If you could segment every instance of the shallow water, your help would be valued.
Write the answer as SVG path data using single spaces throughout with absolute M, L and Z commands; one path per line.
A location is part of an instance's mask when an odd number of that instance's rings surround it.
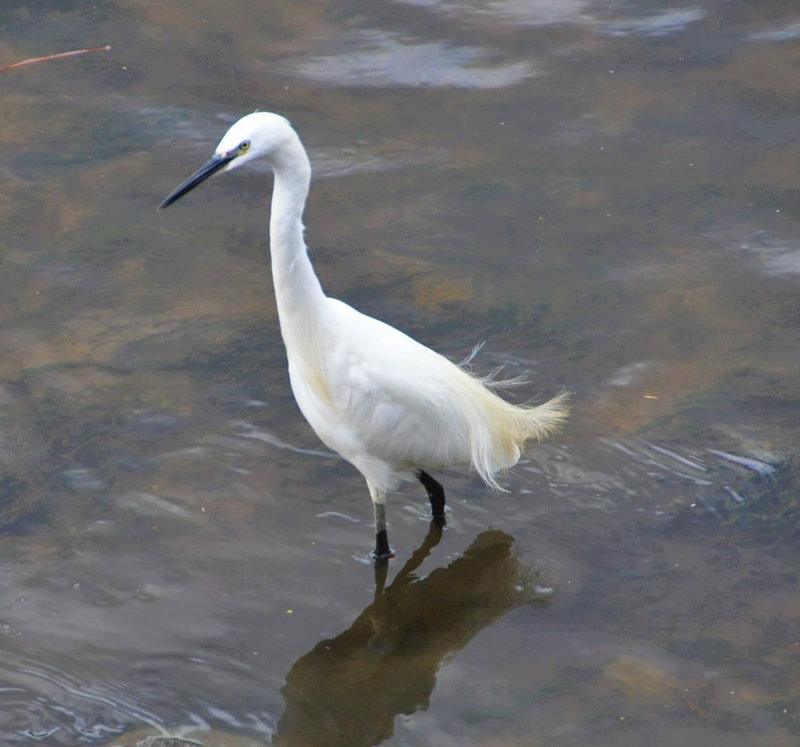
M 4 3 L 0 65 L 60 51 L 111 44 L 112 50 L 2 72 L 0 247 L 0 741 L 7 743 L 134 745 L 165 734 L 213 745 L 642 745 L 794 745 L 800 732 L 800 611 L 797 600 L 800 218 L 797 182 L 800 15 L 787 3 L 398 0 L 392 3 L 108 2 Z M 575 415 L 562 435 L 530 450 L 498 495 L 458 472 L 441 476 L 452 509 L 444 535 L 429 527 L 424 491 L 409 485 L 389 503 L 390 536 L 396 555 L 384 580 L 366 559 L 372 543 L 371 508 L 361 476 L 320 445 L 292 402 L 269 276 L 264 203 L 270 179 L 262 169 L 215 180 L 160 214 L 158 202 L 207 157 L 230 121 L 258 107 L 290 116 L 310 151 L 316 173 L 306 219 L 313 260 L 327 290 L 459 360 L 486 339 L 474 368 L 531 374 L 519 400 L 572 389 Z

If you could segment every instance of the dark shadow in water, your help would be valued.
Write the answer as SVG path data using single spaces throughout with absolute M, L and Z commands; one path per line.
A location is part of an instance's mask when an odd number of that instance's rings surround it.
M 433 521 L 425 540 L 388 587 L 384 588 L 386 566 L 376 569 L 376 597 L 348 629 L 331 640 L 323 640 L 293 665 L 281 692 L 287 704 L 272 744 L 284 746 L 367 747 L 392 737 L 395 716 L 427 708 L 441 662 L 464 647 L 479 632 L 514 607 L 534 600 L 532 573 L 522 567 L 512 549 L 515 539 L 500 530 L 486 531 L 478 535 L 468 549 L 447 567 L 436 569 L 422 580 L 414 573 L 441 539 L 442 527 Z

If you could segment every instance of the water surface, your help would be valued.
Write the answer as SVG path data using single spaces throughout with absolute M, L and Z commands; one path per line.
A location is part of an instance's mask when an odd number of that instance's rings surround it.
M 800 633 L 797 586 L 800 216 L 797 186 L 800 15 L 785 3 L 399 0 L 392 3 L 144 3 L 5 3 L 0 65 L 70 49 L 112 45 L 111 51 L 2 72 L 0 276 L 0 742 L 9 743 L 136 745 L 166 734 L 216 745 L 674 745 L 794 745 L 800 732 Z M 531 449 L 497 495 L 461 473 L 441 474 L 452 511 L 443 535 L 429 527 L 424 492 L 408 485 L 388 507 L 394 558 L 386 578 L 377 578 L 366 556 L 372 544 L 371 509 L 362 477 L 320 445 L 292 402 L 269 274 L 265 224 L 269 177 L 263 169 L 214 180 L 162 214 L 154 209 L 175 185 L 205 160 L 230 122 L 256 107 L 279 111 L 294 121 L 316 168 L 306 220 L 312 258 L 328 292 L 390 322 L 459 361 L 484 339 L 475 369 L 530 373 L 530 383 L 513 393 L 518 401 L 572 389 L 575 415 L 561 436 Z

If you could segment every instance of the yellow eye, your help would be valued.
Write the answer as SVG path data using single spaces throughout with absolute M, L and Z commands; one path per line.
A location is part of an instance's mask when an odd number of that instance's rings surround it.
M 243 152 L 249 149 L 249 148 L 251 144 L 249 140 L 245 140 L 240 144 L 239 149 L 239 150 Z

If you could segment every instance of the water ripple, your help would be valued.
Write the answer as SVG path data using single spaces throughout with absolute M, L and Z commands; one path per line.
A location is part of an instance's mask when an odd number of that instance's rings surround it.
M 654 37 L 662 37 L 671 35 L 682 31 L 689 25 L 705 18 L 707 14 L 704 10 L 697 8 L 683 8 L 637 17 L 622 18 L 600 26 L 603 32 L 614 36 L 635 35 Z
M 751 264 L 767 277 L 782 277 L 797 278 L 800 274 L 800 245 L 793 239 L 785 239 L 770 231 L 761 229 L 745 224 L 726 227 L 720 227 L 707 232 L 706 236 L 713 241 L 751 261 Z
M 38 663 L 26 663 L 15 666 L 6 658 L 3 675 L 4 679 L 18 684 L 3 689 L 4 695 L 13 692 L 14 696 L 10 698 L 4 697 L 4 715 L 0 724 L 0 735 L 5 739 L 55 743 L 74 744 L 77 737 L 81 741 L 104 741 L 123 732 L 127 724 L 134 723 L 142 724 L 163 732 L 165 726 L 158 717 L 136 704 L 130 694 L 120 687 L 107 682 L 81 683 L 75 675 Z
M 458 46 L 448 42 L 429 42 L 411 41 L 396 34 L 368 28 L 339 38 L 331 52 L 309 58 L 305 56 L 284 62 L 281 67 L 288 74 L 331 84 L 365 87 L 380 87 L 389 85 L 447 87 L 490 89 L 514 85 L 540 73 L 532 62 L 492 63 L 492 50 L 471 46 Z M 326 40 L 326 45 L 331 46 L 330 40 Z
M 796 22 L 776 29 L 755 33 L 751 35 L 751 39 L 757 41 L 769 41 L 778 42 L 794 40 L 800 38 L 800 22 Z

